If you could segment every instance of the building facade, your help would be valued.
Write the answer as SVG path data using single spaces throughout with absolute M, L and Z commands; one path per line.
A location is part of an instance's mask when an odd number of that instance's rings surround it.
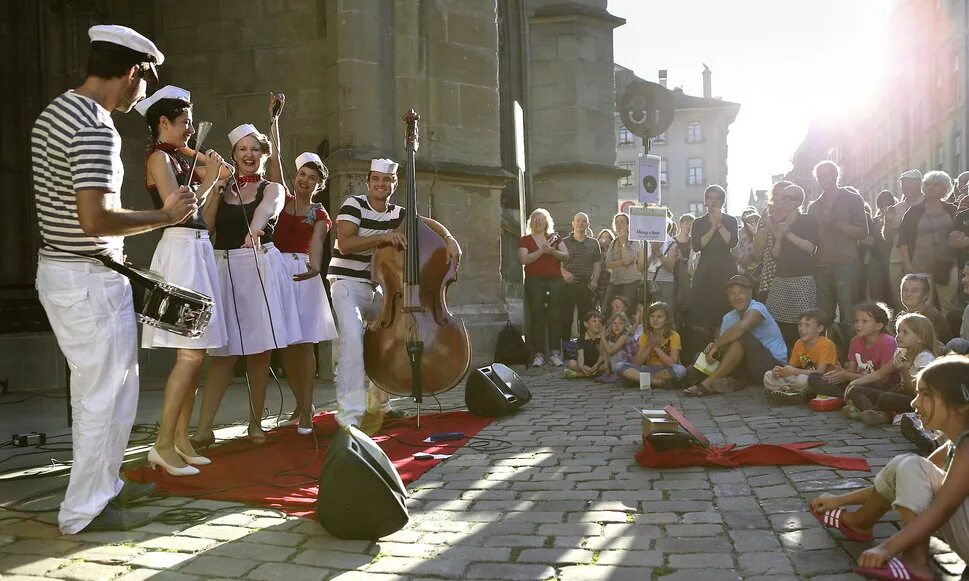
M 515 247 L 529 211 L 543 205 L 566 227 L 575 211 L 584 210 L 601 220 L 612 213 L 621 171 L 615 164 L 612 30 L 624 22 L 606 11 L 606 0 L 512 0 L 425 2 L 406 0 L 331 1 L 327 0 L 256 0 L 245 3 L 210 0 L 64 0 L 56 1 L 10 0 L 0 4 L 0 43 L 8 54 L 34 54 L 36 59 L 5 59 L 1 66 L 25 97 L 0 115 L 3 132 L 16 147 L 2 148 L 0 169 L 21 195 L 1 198 L 4 260 L 0 262 L 0 311 L 7 313 L 23 305 L 34 325 L 11 326 L 0 316 L 0 368 L 19 369 L 10 386 L 44 388 L 64 384 L 63 364 L 32 289 L 38 247 L 29 173 L 29 131 L 35 117 L 53 97 L 83 81 L 90 25 L 108 22 L 130 26 L 153 39 L 166 56 L 159 83 L 182 86 L 192 91 L 195 119 L 215 124 L 208 145 L 229 157 L 228 130 L 247 121 L 267 131 L 268 91 L 285 91 L 288 100 L 281 122 L 284 169 L 292 176 L 291 161 L 302 151 L 317 151 L 329 166 L 331 179 L 323 201 L 334 218 L 345 197 L 363 192 L 371 157 L 405 158 L 403 113 L 413 106 L 421 115 L 421 141 L 416 170 L 419 212 L 443 222 L 462 243 L 464 254 L 458 281 L 450 288 L 449 307 L 468 325 L 476 363 L 491 362 L 496 336 L 509 318 L 520 323 L 522 272 Z M 142 171 L 148 132 L 139 114 L 114 115 L 122 139 L 126 176 L 122 192 L 125 208 L 150 208 Z M 148 264 L 160 233 L 128 237 L 125 250 L 133 264 Z M 141 350 L 142 375 L 164 377 L 172 365 L 169 350 Z M 19 367 L 2 358 L 9 357 L 37 359 Z M 2 347 L 28 344 L 29 355 Z M 321 345 L 321 361 L 329 359 L 330 344 Z
M 701 98 L 685 94 L 680 88 L 673 89 L 675 111 L 673 121 L 664 134 L 652 140 L 650 153 L 661 157 L 660 177 L 662 204 L 670 208 L 676 217 L 688 211 L 698 215 L 703 213 L 703 191 L 709 184 L 719 184 L 728 189 L 727 139 L 730 125 L 735 120 L 740 108 L 739 104 L 712 97 L 712 74 L 706 67 L 704 71 L 704 94 Z M 644 151 L 642 139 L 631 134 L 622 124 L 617 111 L 615 118 L 617 153 L 617 166 L 632 173 L 619 179 L 619 200 L 636 200 L 638 196 L 637 166 L 639 157 Z M 629 69 L 616 65 L 616 94 L 621 96 L 626 87 L 638 78 Z M 660 84 L 666 86 L 665 71 L 660 71 Z
M 896 0 L 890 14 L 887 33 L 889 37 L 886 76 L 880 81 L 875 102 L 865 107 L 864 114 L 840 122 L 830 118 L 815 120 L 805 140 L 794 154 L 792 176 L 799 184 L 809 176 L 809 168 L 822 159 L 832 159 L 842 167 L 844 184 L 856 186 L 870 203 L 881 189 L 889 189 L 897 194 L 897 176 L 907 169 L 944 170 L 954 177 L 969 167 L 965 155 L 967 136 L 966 94 L 969 89 L 969 70 L 966 65 L 969 46 L 969 0 Z

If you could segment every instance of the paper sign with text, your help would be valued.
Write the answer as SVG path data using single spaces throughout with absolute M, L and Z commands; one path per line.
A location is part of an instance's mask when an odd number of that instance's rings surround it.
M 630 224 L 629 239 L 639 241 L 662 242 L 666 240 L 667 234 L 667 208 L 656 206 L 633 206 L 628 209 Z

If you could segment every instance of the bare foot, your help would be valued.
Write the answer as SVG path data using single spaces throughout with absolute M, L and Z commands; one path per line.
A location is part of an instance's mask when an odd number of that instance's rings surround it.
M 257 423 L 250 423 L 248 430 L 248 436 L 251 443 L 257 445 L 265 444 L 267 440 L 266 433 L 261 429 L 261 425 Z
M 851 511 L 845 510 L 841 515 L 842 522 L 854 530 L 863 533 L 873 533 L 873 529 L 874 523 L 862 521 L 858 516 L 857 511 Z

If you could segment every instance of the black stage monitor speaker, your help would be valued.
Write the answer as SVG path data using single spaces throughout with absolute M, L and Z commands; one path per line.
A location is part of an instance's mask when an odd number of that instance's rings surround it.
M 468 377 L 465 390 L 466 404 L 469 410 L 475 415 L 489 417 L 497 417 L 506 415 L 529 402 L 532 398 L 531 394 L 518 375 L 510 368 L 500 363 L 496 363 L 491 365 L 473 370 Z
M 366 435 L 355 427 L 346 427 L 339 430 L 330 442 L 320 475 L 317 505 L 317 519 L 328 532 L 341 539 L 376 540 L 400 530 L 410 519 L 405 503 L 407 491 L 397 471 L 385 453 Z

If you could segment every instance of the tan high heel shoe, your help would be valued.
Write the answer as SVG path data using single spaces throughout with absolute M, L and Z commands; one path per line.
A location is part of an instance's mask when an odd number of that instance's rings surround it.
M 193 466 L 177 467 L 168 464 L 158 453 L 153 445 L 147 455 L 147 459 L 153 470 L 160 466 L 169 474 L 173 476 L 184 476 L 197 475 L 200 471 Z

